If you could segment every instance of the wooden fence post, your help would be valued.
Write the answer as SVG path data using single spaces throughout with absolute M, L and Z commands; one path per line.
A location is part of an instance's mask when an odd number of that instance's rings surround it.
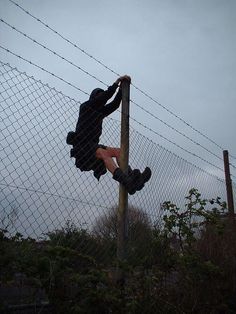
M 230 215 L 234 215 L 234 202 L 233 198 L 232 183 L 230 175 L 229 159 L 228 155 L 228 151 L 226 150 L 223 151 L 224 162 L 225 178 L 226 184 L 227 198 L 227 202 L 229 213 Z
M 130 83 L 128 80 L 124 80 L 121 85 L 122 91 L 122 99 L 121 122 L 121 135 L 120 146 L 121 150 L 120 163 L 120 167 L 123 172 L 127 173 L 128 169 L 129 153 L 129 111 L 130 89 Z M 117 245 L 117 256 L 118 260 L 123 261 L 125 258 L 125 244 L 127 236 L 127 221 L 128 199 L 128 193 L 124 186 L 120 183 L 119 192 L 119 203 L 117 219 L 118 224 Z

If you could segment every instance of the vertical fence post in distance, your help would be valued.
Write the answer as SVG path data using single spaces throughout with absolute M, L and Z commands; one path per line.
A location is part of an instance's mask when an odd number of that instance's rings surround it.
M 128 172 L 129 152 L 129 111 L 130 89 L 130 82 L 127 80 L 123 80 L 121 84 L 122 92 L 122 99 L 121 122 L 121 133 L 120 146 L 121 150 L 120 161 L 120 167 L 123 172 L 126 173 Z M 125 244 L 127 235 L 127 221 L 128 199 L 128 195 L 127 191 L 124 186 L 120 183 L 119 192 L 119 204 L 117 216 L 117 227 L 118 225 L 117 234 L 117 257 L 119 261 L 125 260 Z
M 230 174 L 229 159 L 228 155 L 228 151 L 226 150 L 223 151 L 224 162 L 225 178 L 226 182 L 227 200 L 228 207 L 229 213 L 230 215 L 234 216 L 234 202 L 233 197 L 232 184 Z

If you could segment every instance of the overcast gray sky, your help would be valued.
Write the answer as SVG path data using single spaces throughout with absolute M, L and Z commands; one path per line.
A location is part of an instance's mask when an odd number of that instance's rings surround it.
M 236 61 L 235 57 L 236 39 L 236 1 L 232 0 L 162 0 L 130 1 L 54 0 L 15 0 L 23 7 L 118 73 L 131 75 L 133 83 L 146 92 L 152 97 L 229 151 L 232 155 L 236 156 L 235 127 L 236 107 Z M 0 17 L 10 24 L 49 47 L 108 84 L 115 80 L 116 76 L 79 51 L 68 44 L 44 27 L 7 0 L 0 0 Z M 102 85 L 87 75 L 21 36 L 0 22 L 0 37 L 1 45 L 51 71 L 88 92 Z M 130 115 L 145 125 L 205 159 L 223 168 L 223 162 L 174 132 L 132 104 Z M 221 150 L 169 114 L 155 103 L 131 87 L 131 98 L 143 107 L 221 157 Z M 0 49 L 0 59 L 62 91 L 77 100 L 85 101 L 87 96 L 81 93 Z M 222 178 L 223 173 L 165 141 L 150 131 L 131 121 L 133 127 L 153 140 L 202 168 Z M 236 171 L 232 167 L 232 174 L 236 175 Z M 236 159 L 231 161 L 236 165 Z M 119 117 L 116 112 L 115 117 Z

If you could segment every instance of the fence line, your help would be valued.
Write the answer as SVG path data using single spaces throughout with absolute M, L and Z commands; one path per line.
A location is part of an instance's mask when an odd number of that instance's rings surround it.
M 112 179 L 110 174 L 106 174 L 98 184 L 90 173 L 81 173 L 69 158 L 69 148 L 65 143 L 65 138 L 68 131 L 75 126 L 75 118 L 78 113 L 79 103 L 29 76 L 6 64 L 1 63 L 1 94 L 0 98 L 2 119 L 1 150 L 1 188 L 2 192 L 1 206 L 7 216 L 12 207 L 19 207 L 16 225 L 12 228 L 21 232 L 26 235 L 39 236 L 39 228 L 45 233 L 63 225 L 66 220 L 72 217 L 76 218 L 76 223 L 85 224 L 91 230 L 97 218 L 104 213 L 104 209 L 110 208 L 117 205 L 117 184 Z M 146 165 L 153 169 L 153 176 L 151 182 L 145 189 L 131 197 L 131 205 L 142 209 L 149 217 L 152 222 L 161 221 L 162 212 L 159 205 L 168 199 L 183 204 L 183 197 L 191 187 L 195 187 L 210 197 L 218 195 L 225 199 L 225 186 L 224 181 L 210 174 L 191 164 L 145 137 L 131 128 L 130 137 L 130 162 L 132 166 L 143 169 Z M 104 130 L 101 142 L 111 146 L 119 146 L 120 125 L 118 121 L 107 118 L 104 124 Z M 81 201 L 81 208 L 76 212 L 75 207 L 77 203 Z M 35 224 L 44 226 L 34 228 Z M 51 222 L 46 225 L 44 219 Z M 32 218 L 36 215 L 40 220 Z M 69 203 L 72 209 L 67 208 Z M 52 217 L 53 213 L 55 216 L 53 221 Z

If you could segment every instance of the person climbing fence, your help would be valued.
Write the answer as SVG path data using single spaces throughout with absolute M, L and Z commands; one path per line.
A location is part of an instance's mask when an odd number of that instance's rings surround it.
M 98 143 L 102 132 L 102 127 L 103 119 L 119 108 L 122 98 L 122 92 L 121 88 L 123 79 L 131 82 L 131 78 L 127 75 L 125 75 L 120 77 L 106 90 L 99 88 L 94 89 L 91 93 L 88 101 L 84 102 L 80 107 L 78 120 L 76 126 L 75 131 L 70 131 L 67 135 L 66 141 L 68 145 L 72 145 L 73 147 L 70 152 L 70 156 L 75 158 L 75 165 L 82 171 L 93 171 L 95 177 L 99 180 L 101 176 L 105 174 L 108 170 L 113 175 L 113 179 L 124 185 L 129 194 L 133 194 L 143 188 L 145 183 L 149 181 L 151 177 L 151 170 L 148 166 L 142 173 L 138 168 L 133 170 L 129 165 L 127 174 L 122 171 L 120 167 L 120 148 L 106 146 Z M 107 102 L 116 92 L 118 87 L 118 91 L 113 99 L 114 100 L 107 104 Z M 112 159 L 115 158 L 116 162 Z

